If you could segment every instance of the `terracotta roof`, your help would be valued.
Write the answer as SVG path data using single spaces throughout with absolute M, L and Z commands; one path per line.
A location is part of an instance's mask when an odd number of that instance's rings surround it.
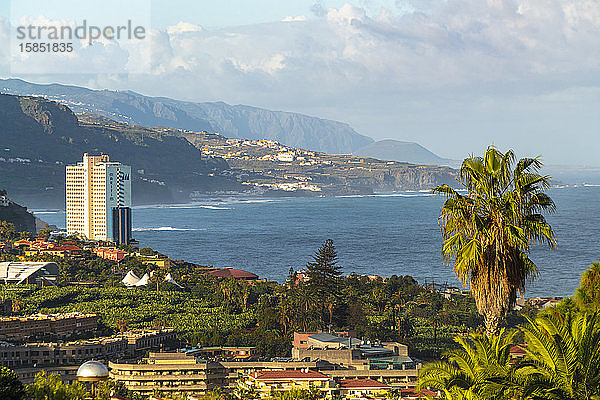
M 232 268 L 221 268 L 223 269 L 218 269 L 206 272 L 204 275 L 211 275 L 220 278 L 225 278 L 232 277 L 236 279 L 258 279 L 258 276 L 250 272 L 238 269 Z
M 78 246 L 71 244 L 66 244 L 64 245 L 54 249 L 55 250 L 74 251 L 81 251 L 81 247 L 80 249 Z
M 325 375 L 318 372 L 309 370 L 305 372 L 301 370 L 285 370 L 281 371 L 262 371 L 251 373 L 249 376 L 253 379 L 262 381 L 279 380 L 321 380 L 326 381 L 330 379 L 329 377 Z
M 340 381 L 340 385 L 344 388 L 349 389 L 389 389 L 390 386 L 372 379 L 349 379 Z
M 522 347 L 518 346 L 512 346 L 510 349 L 510 354 L 525 354 L 527 353 Z

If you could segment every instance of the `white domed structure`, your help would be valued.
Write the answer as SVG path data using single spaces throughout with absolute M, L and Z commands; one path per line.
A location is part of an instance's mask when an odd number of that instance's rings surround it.
M 102 363 L 98 361 L 87 361 L 80 366 L 77 371 L 77 377 L 78 381 L 96 382 L 99 381 L 108 380 L 109 374 L 107 367 Z

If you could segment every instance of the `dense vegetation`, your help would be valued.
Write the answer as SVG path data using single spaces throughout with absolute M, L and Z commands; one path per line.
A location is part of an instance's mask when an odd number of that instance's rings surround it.
M 580 287 L 576 292 L 575 299 L 567 298 L 558 305 L 542 312 L 513 330 L 500 330 L 498 334 L 483 335 L 471 332 L 468 337 L 455 339 L 461 348 L 445 352 L 443 360 L 428 364 L 421 370 L 420 387 L 432 387 L 442 390 L 447 400 L 471 399 L 486 400 L 498 399 L 531 400 L 594 400 L 600 398 L 600 301 L 590 280 L 597 282 L 596 275 L 599 263 L 594 263 L 583 276 Z M 512 359 L 509 353 L 512 346 L 519 346 L 526 353 L 521 359 Z
M 517 291 L 524 291 L 526 282 L 537 275 L 536 265 L 528 256 L 531 244 L 545 244 L 552 248 L 555 244 L 554 232 L 541 213 L 554 210 L 554 203 L 543 191 L 549 187 L 549 178 L 536 173 L 542 165 L 538 159 L 521 159 L 513 168 L 514 158 L 512 151 L 503 154 L 490 146 L 483 157 L 470 157 L 464 160 L 460 172 L 460 178 L 467 193 L 463 194 L 445 186 L 438 187 L 435 191 L 449 196 L 442 209 L 441 223 L 444 239 L 442 254 L 448 262 L 453 262 L 456 275 L 470 286 L 479 310 L 485 321 L 485 335 L 473 332 L 466 337 L 454 338 L 461 347 L 445 352 L 442 360 L 427 364 L 420 372 L 420 388 L 429 387 L 441 390 L 446 400 L 490 400 L 494 399 L 535 400 L 600 400 L 600 298 L 597 293 L 600 286 L 600 263 L 593 264 L 583 275 L 580 286 L 573 299 L 569 298 L 531 318 L 514 329 L 498 328 L 509 310 L 514 305 Z M 510 355 L 513 346 L 520 347 L 523 357 Z
M 131 328 L 165 326 L 174 327 L 183 341 L 193 345 L 236 345 L 257 346 L 265 357 L 289 355 L 293 331 L 336 330 L 355 330 L 359 336 L 369 340 L 394 340 L 408 343 L 413 356 L 426 359 L 438 357 L 445 349 L 455 346 L 452 337 L 480 327 L 481 321 L 472 298 L 463 294 L 444 295 L 421 286 L 410 276 L 370 277 L 355 275 L 341 276 L 333 243 L 327 240 L 306 267 L 305 274 L 312 279 L 306 281 L 298 280 L 300 273 L 290 271 L 290 279 L 284 284 L 263 281 L 251 282 L 228 279 L 221 280 L 205 274 L 206 268 L 181 261 L 174 261 L 169 269 L 162 271 L 151 265 L 145 265 L 133 255 L 118 263 L 99 258 L 89 251 L 74 259 L 38 258 L 58 262 L 61 272 L 59 287 L 0 286 L 0 297 L 13 298 L 15 310 L 22 314 L 68 312 L 74 311 L 99 314 L 104 333 Z M 158 271 L 148 287 L 126 289 L 121 282 L 124 273 L 132 269 L 139 277 L 154 269 Z M 185 289 L 162 281 L 168 271 Z M 12 238 L 20 236 L 7 225 L 4 232 Z M 98 286 L 72 285 L 71 282 L 91 282 L 96 282 Z M 62 243 L 68 239 L 57 235 L 53 240 Z M 77 238 L 69 236 L 68 240 L 84 246 Z M 1 259 L 14 259 L 15 255 L 5 255 Z M 151 249 L 144 249 L 144 253 L 153 253 Z

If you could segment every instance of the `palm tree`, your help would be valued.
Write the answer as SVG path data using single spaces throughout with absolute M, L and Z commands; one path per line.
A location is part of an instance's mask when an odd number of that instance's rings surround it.
M 514 305 L 517 292 L 522 292 L 528 280 L 537 276 L 537 266 L 527 257 L 532 244 L 541 243 L 553 248 L 556 243 L 554 233 L 541 212 L 555 210 L 554 201 L 543 191 L 549 188 L 549 177 L 538 174 L 542 164 L 538 158 L 524 158 L 515 163 L 514 153 L 510 150 L 503 154 L 491 145 L 482 157 L 472 156 L 464 160 L 460 169 L 459 180 L 467 194 L 462 194 L 447 185 L 438 186 L 433 192 L 447 196 L 439 221 L 444 241 L 442 252 L 444 262 L 450 264 L 454 261 L 454 271 L 463 284 L 470 285 L 479 313 L 483 315 L 487 335 L 497 333 L 499 326 L 509 309 Z
M 525 361 L 517 367 L 517 371 L 525 380 L 525 393 L 531 393 L 529 398 L 533 399 L 588 400 L 595 400 L 600 399 L 600 334 L 598 313 L 590 314 L 569 312 L 563 315 L 549 314 L 538 316 L 535 321 L 529 320 L 529 324 L 520 328 L 525 335 L 527 356 Z
M 502 328 L 497 335 L 483 335 L 476 333 L 472 333 L 467 337 L 458 337 L 454 339 L 462 348 L 448 351 L 443 355 L 443 360 L 430 363 L 424 366 L 420 372 L 418 390 L 430 387 L 443 391 L 446 400 L 475 400 L 509 398 L 514 396 L 508 393 L 505 386 L 495 383 L 495 380 L 504 380 L 511 370 L 510 358 L 510 351 L 517 331 L 506 331 Z

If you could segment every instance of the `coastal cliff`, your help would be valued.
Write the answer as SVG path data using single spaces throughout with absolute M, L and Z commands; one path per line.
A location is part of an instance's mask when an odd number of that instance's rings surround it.
M 34 234 L 37 232 L 36 219 L 32 214 L 28 212 L 26 207 L 21 206 L 13 202 L 9 202 L 7 206 L 0 205 L 0 221 L 5 221 L 14 224 L 16 231 L 26 231 Z

